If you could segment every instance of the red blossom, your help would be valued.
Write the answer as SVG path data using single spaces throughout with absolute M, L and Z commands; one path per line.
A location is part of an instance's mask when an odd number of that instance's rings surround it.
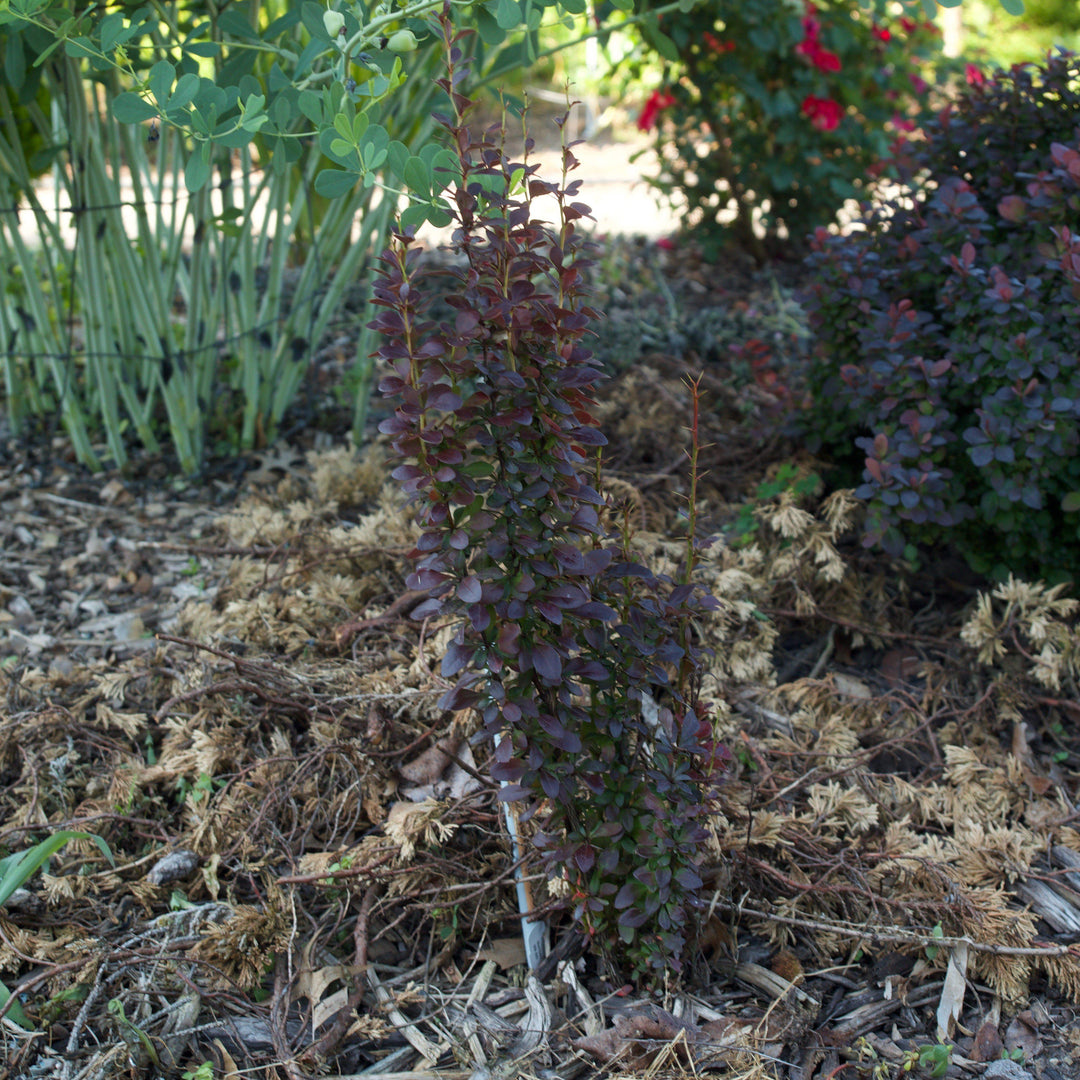
M 891 121 L 893 127 L 902 132 L 913 132 L 916 127 L 915 121 L 909 118 L 904 117 L 899 114 L 894 114 Z
M 706 45 L 715 53 L 721 54 L 735 51 L 735 41 L 722 41 L 710 32 L 706 31 L 703 35 L 703 39 Z
M 823 48 L 816 39 L 807 38 L 796 46 L 795 52 L 807 57 L 813 65 L 821 71 L 829 73 L 841 71 L 841 61 L 837 54 Z
M 904 32 L 908 34 L 914 33 L 918 28 L 919 23 L 907 16 L 902 16 L 899 20 L 900 25 Z
M 891 39 L 891 31 L 887 28 L 874 24 L 872 31 L 873 36 L 878 40 L 884 43 L 888 43 Z
M 819 70 L 829 74 L 841 71 L 841 62 L 839 56 L 823 47 L 819 38 L 821 25 L 816 16 L 816 9 L 808 3 L 802 22 L 804 38 L 795 48 L 796 53 L 805 57 Z
M 815 128 L 824 132 L 835 130 L 840 124 L 843 114 L 843 109 L 839 103 L 831 99 L 807 95 L 801 105 L 801 112 L 808 117 Z
M 661 237 L 656 240 L 656 246 L 661 249 L 667 251 L 672 251 L 676 249 L 676 243 L 671 237 Z
M 968 62 L 965 66 L 965 78 L 968 85 L 973 86 L 982 86 L 986 81 L 986 77 L 982 70 L 974 64 Z
M 675 104 L 676 99 L 671 93 L 666 91 L 654 90 L 647 101 L 638 117 L 636 124 L 639 130 L 647 132 L 654 127 L 661 112 L 665 109 Z
M 913 89 L 916 94 L 925 94 L 929 88 L 928 84 L 922 77 L 915 73 L 910 73 L 909 78 Z
M 823 49 L 818 49 L 811 58 L 811 60 L 815 67 L 824 72 L 839 72 L 841 69 L 841 62 L 839 57 L 836 53 Z

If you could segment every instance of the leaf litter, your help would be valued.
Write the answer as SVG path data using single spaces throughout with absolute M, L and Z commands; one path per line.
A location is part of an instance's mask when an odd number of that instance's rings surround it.
M 976 590 L 943 555 L 912 576 L 857 545 L 857 504 L 844 492 L 823 498 L 788 482 L 755 501 L 765 479 L 815 471 L 777 432 L 786 390 L 751 366 L 738 378 L 712 360 L 703 364 L 710 400 L 699 520 L 718 535 L 699 571 L 722 605 L 697 629 L 716 654 L 705 689 L 733 761 L 710 824 L 705 918 L 683 982 L 656 989 L 627 986 L 578 940 L 561 909 L 566 884 L 527 874 L 537 916 L 550 924 L 552 952 L 539 972 L 524 971 L 511 846 L 471 716 L 441 713 L 439 662 L 453 628 L 409 618 L 422 596 L 404 588 L 405 558 L 418 533 L 388 476 L 381 449 L 274 447 L 237 493 L 221 482 L 187 498 L 32 463 L 0 479 L 5 700 L 0 728 L 0 851 L 21 851 L 57 829 L 88 830 L 108 842 L 114 867 L 91 841 L 73 841 L 8 900 L 0 917 L 0 976 L 36 1023 L 33 1032 L 3 1020 L 2 1077 L 177 1076 L 212 1061 L 216 1076 L 683 1077 L 716 1070 L 740 1079 L 918 1075 L 919 1051 L 948 1041 L 955 1076 L 1014 1051 L 1049 1080 L 1080 1075 L 1080 814 L 1077 810 L 1077 604 L 1060 590 L 1017 581 Z M 640 560 L 669 573 L 681 559 L 684 459 L 670 417 L 689 414 L 683 362 L 656 351 L 612 378 L 600 407 L 610 444 L 609 520 L 629 527 Z

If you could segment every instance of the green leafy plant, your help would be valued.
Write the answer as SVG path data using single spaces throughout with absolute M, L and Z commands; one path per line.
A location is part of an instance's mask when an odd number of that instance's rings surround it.
M 931 961 L 935 960 L 940 951 L 940 947 L 928 945 L 924 950 L 928 959 Z M 945 935 L 940 921 L 932 928 L 932 937 L 935 939 L 942 939 Z
M 951 1063 L 951 1047 L 940 1043 L 920 1046 L 917 1050 L 908 1052 L 901 1066 L 903 1072 L 913 1072 L 916 1068 L 926 1071 L 931 1078 L 940 1078 L 945 1076 Z
M 892 143 L 924 115 L 932 66 L 940 51 L 939 34 L 917 1 L 900 5 L 882 0 L 824 0 L 804 5 L 781 0 L 750 4 L 726 0 L 719 3 L 697 4 L 637 24 L 638 52 L 632 60 L 620 60 L 633 85 L 644 67 L 661 64 L 660 86 L 647 100 L 637 121 L 643 130 L 656 129 L 659 172 L 649 181 L 681 211 L 685 230 L 713 249 L 732 242 L 761 260 L 778 251 L 795 251 L 814 227 L 831 222 L 846 199 L 862 197 L 880 173 Z
M 809 262 L 812 281 L 805 302 L 818 341 L 807 379 L 813 399 L 803 425 L 811 449 L 823 451 L 837 466 L 839 484 L 859 483 L 856 494 L 868 504 L 866 542 L 898 555 L 910 544 L 952 541 L 978 572 L 1062 580 L 1080 571 L 1080 461 L 1077 419 L 1080 415 L 1080 241 L 1075 232 L 1080 199 L 1080 59 L 1061 51 L 1039 65 L 1019 66 L 972 86 L 925 128 L 925 139 L 908 149 L 906 188 L 864 219 L 865 229 L 840 238 L 819 230 Z
M 459 628 L 442 662 L 442 674 L 457 681 L 441 702 L 444 709 L 475 709 L 493 745 L 492 777 L 502 782 L 501 799 L 525 799 L 540 824 L 536 839 L 550 872 L 570 880 L 575 915 L 599 947 L 628 958 L 640 972 L 679 963 L 701 880 L 697 868 L 708 791 L 725 753 L 713 744 L 710 723 L 695 694 L 703 656 L 692 632 L 692 618 L 711 604 L 690 582 L 696 548 L 689 539 L 685 579 L 678 583 L 655 577 L 619 544 L 603 540 L 589 457 L 605 442 L 591 415 L 589 391 L 599 377 L 582 342 L 596 314 L 585 303 L 586 258 L 576 224 L 590 212 L 566 174 L 577 165 L 570 146 L 564 144 L 562 183 L 542 180 L 528 159 L 529 139 L 519 161 L 506 151 L 507 121 L 477 139 L 465 122 L 472 103 L 462 92 L 467 66 L 449 18 L 443 17 L 449 71 L 439 83 L 450 96 L 452 112 L 442 118 L 457 156 L 448 197 L 457 223 L 452 288 L 448 293 L 445 274 L 428 276 L 409 228 L 398 230 L 383 257 L 375 302 L 384 309 L 372 325 L 385 339 L 379 356 L 388 369 L 379 386 L 398 406 L 382 426 L 402 459 L 392 474 L 415 502 L 421 528 L 410 585 L 432 594 L 413 615 L 454 616 Z M 438 324 L 426 317 L 433 285 L 454 316 Z M 549 228 L 534 216 L 533 200 L 547 198 L 556 224 Z
M 17 84 L 22 72 L 32 72 L 51 100 L 66 102 L 62 112 L 33 109 L 28 114 L 40 139 L 49 139 L 65 204 L 85 209 L 72 217 L 73 238 L 33 188 L 34 159 L 28 156 L 5 95 L 0 95 L 0 199 L 8 206 L 23 198 L 38 228 L 38 244 L 26 241 L 16 214 L 0 214 L 0 270 L 14 286 L 0 294 L 0 334 L 5 342 L 3 398 L 17 434 L 58 411 L 80 461 L 97 469 L 104 458 L 95 441 L 103 435 L 113 464 L 124 466 L 134 442 L 151 452 L 170 442 L 183 472 L 199 470 L 210 438 L 234 451 L 271 442 L 310 365 L 320 338 L 336 319 L 351 282 L 376 237 L 384 233 L 395 198 L 375 188 L 360 188 L 321 208 L 312 238 L 315 175 L 328 164 L 317 147 L 300 141 L 310 122 L 297 105 L 258 116 L 250 109 L 271 72 L 257 56 L 299 47 L 307 33 L 297 18 L 276 19 L 255 49 L 238 11 L 173 45 L 160 37 L 164 25 L 144 12 L 110 13 L 95 23 L 85 16 L 79 46 L 41 66 L 34 63 L 61 31 L 47 7 L 30 4 L 6 13 L 4 76 Z M 407 120 L 430 92 L 416 83 L 386 104 L 383 118 L 422 142 L 429 132 Z M 169 117 L 211 132 L 189 154 L 187 136 Z M 172 25 L 182 26 L 199 7 L 177 2 L 166 10 Z M 247 99 L 227 84 L 230 77 L 243 83 Z M 123 88 L 133 83 L 144 87 L 145 97 Z M 115 98 L 111 111 L 97 104 Z M 130 61 L 146 54 L 157 62 Z
M 127 1017 L 123 1002 L 114 997 L 108 1002 L 107 1009 L 108 1014 L 114 1017 L 125 1040 L 133 1046 L 139 1046 L 147 1058 L 160 1070 L 161 1061 L 154 1045 L 149 1036 L 134 1022 Z
M 215 778 L 202 771 L 194 782 L 189 781 L 186 777 L 181 776 L 176 781 L 177 803 L 184 803 L 190 798 L 194 805 L 198 806 L 205 801 L 209 801 L 212 795 L 226 785 L 227 781 L 222 778 Z
M 48 0 L 20 0 L 0 10 L 0 202 L 11 207 L 22 197 L 38 228 L 39 243 L 27 243 L 15 212 L 0 213 L 0 334 L 4 342 L 2 400 L 16 434 L 24 434 L 58 415 L 81 463 L 125 465 L 135 444 L 154 454 L 170 444 L 184 473 L 198 472 L 211 445 L 241 451 L 273 442 L 325 332 L 335 325 L 348 290 L 385 236 L 392 212 L 405 189 L 411 197 L 410 220 L 444 221 L 429 105 L 437 44 L 423 21 L 443 0 L 357 3 L 328 11 L 322 4 L 239 4 L 223 12 L 198 0 L 175 0 L 163 7 L 67 13 Z M 519 66 L 536 53 L 536 19 L 512 0 L 477 9 L 481 48 L 490 69 Z M 355 438 L 363 440 L 371 372 L 369 338 L 361 334 L 352 378 Z M 75 232 L 74 242 L 32 184 L 43 163 L 53 160 Z M 509 31 L 529 22 L 527 32 L 509 41 Z
M 103 839 L 93 834 L 71 830 L 59 830 L 33 847 L 21 852 L 12 853 L 0 860 L 0 907 L 4 904 L 16 890 L 21 887 L 54 855 L 71 840 L 93 840 L 111 865 L 115 865 L 111 851 Z M 16 1023 L 31 1031 L 33 1027 L 17 999 L 12 998 L 10 991 L 0 981 L 0 1008 Z

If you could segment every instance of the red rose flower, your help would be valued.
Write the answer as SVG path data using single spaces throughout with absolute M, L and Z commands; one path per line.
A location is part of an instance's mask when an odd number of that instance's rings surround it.
M 801 112 L 808 117 L 815 128 L 824 132 L 835 130 L 840 124 L 843 114 L 843 109 L 839 103 L 831 99 L 808 95 L 801 104 Z
M 972 63 L 965 64 L 965 78 L 968 85 L 973 86 L 982 86 L 986 81 L 986 77 L 982 70 Z
M 810 58 L 812 63 L 822 72 L 831 73 L 839 72 L 841 69 L 841 62 L 839 56 L 835 53 L 819 47 Z
M 918 28 L 918 23 L 914 20 L 906 16 L 902 16 L 899 20 L 900 25 L 904 32 L 908 34 L 914 33 Z
M 734 51 L 736 44 L 732 41 L 723 41 L 719 39 L 713 34 L 707 31 L 703 35 L 703 39 L 706 45 L 714 52 L 720 54 Z
M 807 57 L 812 64 L 822 72 L 832 73 L 841 71 L 841 61 L 837 54 L 823 48 L 817 40 L 813 40 L 808 38 L 797 45 L 795 51 L 799 54 Z
M 884 43 L 888 43 L 891 39 L 891 31 L 887 28 L 881 27 L 876 24 L 872 28 L 872 35 L 878 40 Z
M 804 39 L 795 48 L 796 53 L 805 57 L 819 70 L 829 74 L 841 71 L 841 61 L 837 54 L 826 49 L 822 46 L 819 39 L 820 23 L 815 16 L 815 9 L 808 4 L 806 14 L 802 20 Z
M 654 90 L 648 99 L 636 122 L 638 129 L 647 132 L 654 127 L 661 112 L 675 103 L 675 97 L 667 91 Z

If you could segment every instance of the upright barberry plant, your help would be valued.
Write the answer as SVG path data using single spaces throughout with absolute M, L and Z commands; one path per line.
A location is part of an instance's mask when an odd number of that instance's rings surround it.
M 459 89 L 468 69 L 447 14 L 440 21 L 449 60 L 441 86 L 450 97 L 452 113 L 436 116 L 457 155 L 447 199 L 454 207 L 455 288 L 440 298 L 455 310 L 454 320 L 435 323 L 425 313 L 441 278 L 428 275 L 410 229 L 398 230 L 385 254 L 375 300 L 384 310 L 371 326 L 386 337 L 379 355 L 391 368 L 380 389 L 399 403 L 383 427 L 402 459 L 393 474 L 416 502 L 421 527 L 410 585 L 431 591 L 420 613 L 461 618 L 441 672 L 457 680 L 441 706 L 476 709 L 493 744 L 492 777 L 504 783 L 502 798 L 527 800 L 541 823 L 538 839 L 549 871 L 569 879 L 580 924 L 610 954 L 621 946 L 638 971 L 679 963 L 697 890 L 702 815 L 718 758 L 696 689 L 702 654 L 690 635 L 691 617 L 709 602 L 687 581 L 678 586 L 651 574 L 602 536 L 599 512 L 604 503 L 590 474 L 594 451 L 605 442 L 593 418 L 590 392 L 601 376 L 582 341 L 597 314 L 585 304 L 584 272 L 588 265 L 575 223 L 590 211 L 575 199 L 581 182 L 566 179 L 578 162 L 564 140 L 562 182 L 544 181 L 528 158 L 530 139 L 519 162 L 508 157 L 506 120 L 476 137 L 466 122 L 472 103 Z M 555 205 L 555 226 L 534 218 L 533 201 L 543 197 Z M 671 707 L 653 704 L 661 686 L 670 692 Z

